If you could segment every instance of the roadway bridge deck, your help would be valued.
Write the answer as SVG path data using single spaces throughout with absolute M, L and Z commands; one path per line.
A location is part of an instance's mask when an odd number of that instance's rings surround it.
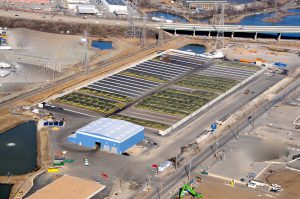
M 159 28 L 168 31 L 173 31 L 175 35 L 176 34 L 181 31 L 192 32 L 194 36 L 195 35 L 200 32 L 208 34 L 206 35 L 210 37 L 212 33 L 217 32 L 222 29 L 224 30 L 224 34 L 229 33 L 230 33 L 231 38 L 232 36 L 233 38 L 235 33 L 243 33 L 252 34 L 254 38 L 255 39 L 256 39 L 258 34 L 275 34 L 279 37 L 277 38 L 280 39 L 282 34 L 299 34 L 300 37 L 300 26 L 253 26 L 231 25 L 223 25 L 225 26 L 217 25 L 210 25 L 190 24 L 173 23 L 175 24 L 163 24 L 156 28 Z

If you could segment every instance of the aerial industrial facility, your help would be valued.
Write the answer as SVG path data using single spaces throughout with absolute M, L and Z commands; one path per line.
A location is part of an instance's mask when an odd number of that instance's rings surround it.
M 43 0 L 0 0 L 0 199 L 85 199 L 89 198 L 130 199 L 188 199 L 193 198 L 238 199 L 268 198 L 281 199 L 300 199 L 300 172 L 300 80 L 300 2 L 289 0 L 256 0 L 244 1 L 228 0 Z

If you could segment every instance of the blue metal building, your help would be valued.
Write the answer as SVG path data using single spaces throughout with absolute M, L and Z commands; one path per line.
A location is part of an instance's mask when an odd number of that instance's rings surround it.
M 144 127 L 126 121 L 107 118 L 102 118 L 92 122 L 85 126 L 79 129 L 73 134 L 68 137 L 67 141 L 73 143 L 90 148 L 97 148 L 97 146 L 100 150 L 107 151 L 113 153 L 120 154 L 124 152 L 144 139 Z

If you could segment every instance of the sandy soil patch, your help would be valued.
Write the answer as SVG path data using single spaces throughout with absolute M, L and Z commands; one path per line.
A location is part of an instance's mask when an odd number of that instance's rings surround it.
M 81 179 L 76 177 L 68 176 L 63 176 L 47 186 L 33 194 L 27 199 L 42 199 L 40 198 L 47 199 L 59 198 L 62 199 L 78 199 L 87 198 L 92 196 L 100 191 L 106 187 L 98 183 L 86 180 Z
M 300 194 L 299 190 L 300 184 L 300 172 L 298 171 L 294 171 L 287 169 L 280 165 L 272 165 L 261 175 L 259 180 L 263 181 L 271 185 L 272 184 L 277 184 L 281 186 L 283 190 L 283 191 L 279 192 L 279 194 L 278 198 L 283 199 L 287 199 L 285 198 L 291 199 L 295 199 L 300 198 Z
M 62 70 L 69 65 L 73 65 L 78 63 L 83 60 L 84 54 L 84 46 L 80 42 L 80 38 L 84 36 L 70 35 L 48 33 L 26 29 L 20 28 L 8 30 L 8 44 L 12 46 L 16 50 L 2 52 L 3 54 L 2 60 L 5 61 L 26 63 L 36 65 L 44 66 L 58 71 Z M 94 50 L 90 48 L 89 57 L 95 54 Z
M 299 62 L 300 58 L 297 54 L 298 48 L 296 47 L 280 47 L 280 44 L 267 44 L 269 45 L 264 44 L 260 44 L 256 43 L 257 44 L 243 43 L 244 44 L 238 43 L 231 43 L 227 45 L 227 47 L 223 50 L 226 55 L 230 60 L 239 59 L 245 59 L 249 60 L 254 61 L 258 58 L 261 58 L 267 62 L 283 62 L 288 64 L 289 65 L 293 65 L 298 62 Z

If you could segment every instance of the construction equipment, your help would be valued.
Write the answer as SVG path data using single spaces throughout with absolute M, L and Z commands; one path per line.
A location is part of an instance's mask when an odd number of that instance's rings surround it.
M 243 59 L 238 60 L 242 63 L 252 63 L 254 61 L 245 59 Z
M 198 193 L 193 189 L 192 185 L 195 180 L 197 181 L 195 182 L 200 182 L 202 181 L 200 177 L 197 177 L 195 178 L 191 181 L 188 183 L 187 183 L 180 189 L 179 194 L 179 199 L 182 199 L 187 192 L 193 196 L 195 198 L 201 198 L 204 196 L 200 193 Z

